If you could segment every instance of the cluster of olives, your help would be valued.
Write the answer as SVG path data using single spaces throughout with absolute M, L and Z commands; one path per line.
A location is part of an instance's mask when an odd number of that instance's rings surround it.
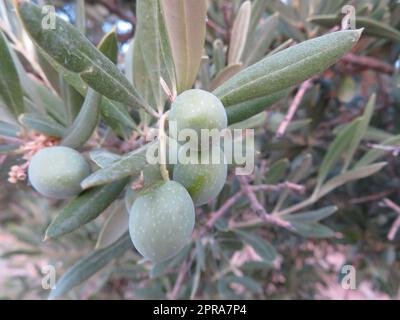
M 216 197 L 222 189 L 225 183 L 227 175 L 227 167 L 222 150 L 218 147 L 202 148 L 201 146 L 194 152 L 190 152 L 189 161 L 184 163 L 179 162 L 173 166 L 172 180 L 158 182 L 148 185 L 137 194 L 129 210 L 129 230 L 133 243 L 138 251 L 146 258 L 153 261 L 160 261 L 170 258 L 180 251 L 190 238 L 193 231 L 195 220 L 195 207 L 205 204 Z M 82 192 L 81 181 L 89 175 L 91 171 L 89 165 L 83 156 L 76 150 L 62 146 L 56 146 L 40 150 L 32 159 L 28 171 L 29 181 L 38 192 L 46 196 L 59 199 L 69 198 Z M 227 128 L 227 117 L 224 107 L 218 98 L 206 91 L 194 89 L 183 92 L 172 104 L 169 116 L 169 121 L 175 121 L 179 130 L 192 129 L 201 137 L 201 129 L 217 129 L 221 130 Z M 220 156 L 218 163 L 211 162 L 211 156 L 214 152 Z M 182 145 L 178 151 L 178 160 L 180 153 L 186 152 Z
M 202 205 L 217 197 L 225 183 L 227 175 L 227 169 L 222 150 L 215 147 L 203 150 L 200 146 L 196 151 L 190 153 L 188 162 L 182 163 L 178 162 L 173 168 L 172 181 L 162 182 L 143 191 L 135 200 L 130 210 L 129 229 L 132 240 L 136 248 L 144 257 L 156 262 L 170 258 L 180 251 L 189 240 L 193 231 L 195 219 L 195 212 L 194 207 Z M 194 89 L 183 92 L 172 103 L 168 121 L 175 121 L 178 131 L 185 129 L 192 129 L 201 137 L 201 129 L 217 129 L 221 130 L 227 128 L 227 117 L 224 106 L 219 99 L 210 93 L 202 90 Z M 220 155 L 218 164 L 210 161 L 212 152 Z M 188 151 L 182 146 L 178 153 L 178 160 L 181 153 Z

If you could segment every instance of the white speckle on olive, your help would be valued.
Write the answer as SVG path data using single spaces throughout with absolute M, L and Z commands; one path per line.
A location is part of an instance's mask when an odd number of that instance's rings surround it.
M 81 190 L 80 182 L 90 174 L 90 166 L 82 155 L 75 150 L 67 147 L 59 146 L 44 148 L 36 153 L 29 163 L 28 174 L 29 180 L 35 190 L 45 196 L 60 199 L 67 198 L 79 194 Z

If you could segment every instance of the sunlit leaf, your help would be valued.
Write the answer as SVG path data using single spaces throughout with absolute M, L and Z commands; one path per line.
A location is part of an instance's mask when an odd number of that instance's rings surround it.
M 191 88 L 195 81 L 200 65 L 205 38 L 206 28 L 206 20 L 207 6 L 205 0 L 161 0 L 162 7 L 170 43 L 175 66 L 177 81 L 177 87 L 178 93 Z
M 225 106 L 236 104 L 251 99 L 269 95 L 288 88 L 305 80 L 321 72 L 340 59 L 340 57 L 351 49 L 358 40 L 361 34 L 362 30 L 345 30 L 327 34 L 301 43 L 288 48 L 273 55 L 265 58 L 259 62 L 243 70 L 215 90 L 214 93 L 221 99 Z

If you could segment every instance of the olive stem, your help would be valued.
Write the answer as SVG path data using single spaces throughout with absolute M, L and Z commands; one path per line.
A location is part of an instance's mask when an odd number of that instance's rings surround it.
M 165 124 L 166 120 L 168 117 L 168 112 L 166 112 L 160 117 L 159 134 L 159 154 L 160 168 L 160 172 L 162 177 L 164 181 L 169 181 L 169 173 L 166 164 L 166 143 Z

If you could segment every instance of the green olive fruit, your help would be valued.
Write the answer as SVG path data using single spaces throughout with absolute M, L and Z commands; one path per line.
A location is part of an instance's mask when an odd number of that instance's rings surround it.
M 174 181 L 164 181 L 143 190 L 134 202 L 130 211 L 129 222 L 129 230 L 132 241 L 136 249 L 146 258 L 152 261 L 159 262 L 167 259 L 177 254 L 190 239 L 193 231 L 195 220 L 195 214 L 193 202 L 189 194 L 183 186 Z
M 194 130 L 197 136 L 198 142 L 201 142 L 201 129 L 216 129 L 221 130 L 227 128 L 227 115 L 224 107 L 221 101 L 216 96 L 209 92 L 198 89 L 191 89 L 180 94 L 173 102 L 170 110 L 169 117 L 170 129 L 172 126 L 172 121 L 176 126 L 177 134 L 184 129 L 190 129 Z
M 187 156 L 188 160 L 185 160 L 186 163 L 183 162 L 184 158 L 182 153 L 186 152 L 186 148 L 182 147 L 179 154 L 179 162 L 174 166 L 173 175 L 173 180 L 182 184 L 188 191 L 192 198 L 195 205 L 198 206 L 202 205 L 217 197 L 226 182 L 227 174 L 227 166 L 223 152 L 219 147 L 214 147 L 208 150 L 204 150 L 199 152 L 192 152 Z M 212 161 L 213 153 L 217 161 Z
M 75 150 L 67 147 L 59 146 L 55 146 L 42 149 L 34 155 L 30 162 L 28 170 L 29 180 L 35 190 L 45 196 L 53 198 L 62 199 L 71 197 L 80 193 L 82 189 L 80 185 L 81 181 L 89 175 L 91 170 L 89 165 L 83 156 Z

